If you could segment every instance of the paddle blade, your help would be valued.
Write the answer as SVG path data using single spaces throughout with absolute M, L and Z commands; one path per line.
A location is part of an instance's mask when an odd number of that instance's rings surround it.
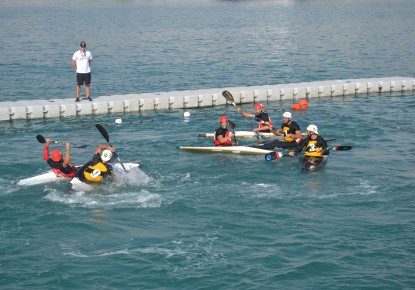
M 41 135 L 37 135 L 36 138 L 39 143 L 46 143 L 46 139 Z
M 340 145 L 339 146 L 333 147 L 332 150 L 335 151 L 344 151 L 351 150 L 352 148 L 352 146 Z
M 224 98 L 235 106 L 236 106 L 233 95 L 228 91 L 226 91 L 226 90 L 222 92 L 222 95 Z
M 267 161 L 271 161 L 277 159 L 278 159 L 285 156 L 283 153 L 276 151 L 275 152 L 267 153 L 265 156 L 265 160 Z
M 101 125 L 99 124 L 94 125 L 96 126 L 96 127 L 107 142 L 109 143 L 109 135 L 105 128 Z
M 235 123 L 230 120 L 228 120 L 229 126 L 230 124 L 231 129 L 235 129 L 236 126 Z

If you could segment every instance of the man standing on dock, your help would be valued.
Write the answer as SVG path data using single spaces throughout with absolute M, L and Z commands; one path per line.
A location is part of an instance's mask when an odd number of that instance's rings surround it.
M 80 102 L 80 97 L 81 85 L 85 84 L 85 99 L 91 101 L 90 93 L 91 71 L 90 66 L 92 59 L 92 55 L 90 51 L 86 50 L 86 44 L 83 40 L 80 44 L 80 49 L 73 54 L 72 61 L 72 66 L 76 72 L 77 85 L 76 86 L 76 98 L 75 102 Z

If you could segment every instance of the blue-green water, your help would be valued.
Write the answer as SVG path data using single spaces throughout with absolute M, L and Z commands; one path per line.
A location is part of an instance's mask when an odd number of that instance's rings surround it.
M 361 289 L 412 289 L 415 284 L 414 211 L 414 93 L 311 99 L 308 111 L 294 112 L 294 119 L 304 128 L 314 122 L 324 137 L 337 139 L 329 145 L 353 145 L 352 151 L 332 152 L 325 168 L 314 174 L 300 174 L 295 157 L 266 162 L 262 156 L 182 153 L 176 147 L 180 145 L 210 145 L 212 140 L 198 139 L 196 134 L 214 131 L 219 115 L 226 114 L 242 130 L 250 129 L 234 108 L 225 106 L 190 110 L 190 118 L 183 118 L 183 110 L 47 120 L 4 122 L 0 123 L 0 288 L 5 289 Z M 107 2 L 101 7 L 90 3 L 85 10 L 64 5 L 29 6 L 3 5 L 0 11 L 2 24 L 14 19 L 15 32 L 2 25 L 0 43 L 15 45 L 15 56 L 7 49 L 1 67 L 2 98 L 43 98 L 46 92 L 68 98 L 74 89 L 68 60 L 79 43 L 76 21 L 88 31 L 83 35 L 96 56 L 93 69 L 96 95 L 273 83 L 339 78 L 413 75 L 413 31 L 412 2 L 399 1 L 390 7 L 384 2 L 337 2 L 217 1 L 186 5 L 175 2 L 163 7 L 142 2 Z M 20 179 L 45 172 L 48 168 L 42 158 L 43 146 L 35 141 L 36 134 L 88 145 L 87 149 L 72 149 L 72 161 L 79 165 L 90 158 L 99 142 L 106 142 L 95 128 L 96 123 L 104 124 L 123 162 L 142 161 L 143 169 L 121 177 L 114 183 L 89 193 L 74 192 L 66 182 L 26 187 L 14 185 Z M 276 123 L 291 102 L 264 104 Z M 52 55 L 41 65 L 40 59 L 45 46 Z M 130 50 L 135 37 L 141 40 L 145 38 L 136 50 Z M 395 32 L 407 31 L 399 44 Z M 103 57 L 113 55 L 115 48 L 120 49 L 120 58 Z M 115 126 L 115 118 L 123 118 L 123 125 Z M 31 33 L 24 34 L 22 27 L 31 27 Z M 305 48 L 299 39 L 312 41 Z M 334 19 L 344 25 L 332 25 Z

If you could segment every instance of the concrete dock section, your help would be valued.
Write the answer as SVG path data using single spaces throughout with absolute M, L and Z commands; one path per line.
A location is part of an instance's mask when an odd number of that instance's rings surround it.
M 384 78 L 334 80 L 259 86 L 224 88 L 179 91 L 137 94 L 117 95 L 95 97 L 92 101 L 75 102 L 74 98 L 68 99 L 24 100 L 13 102 L 0 102 L 0 121 L 24 119 L 61 118 L 71 116 L 96 115 L 118 113 L 125 113 L 157 110 L 182 109 L 226 105 L 226 101 L 221 94 L 223 90 L 228 90 L 233 94 L 236 104 L 252 103 L 263 101 L 276 101 L 291 100 L 295 102 L 302 99 L 376 93 L 415 91 L 415 78 L 407 77 L 386 77 Z

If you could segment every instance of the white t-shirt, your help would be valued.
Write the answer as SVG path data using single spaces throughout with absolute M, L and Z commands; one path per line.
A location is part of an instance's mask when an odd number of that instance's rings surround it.
M 79 50 L 75 52 L 72 58 L 72 60 L 76 61 L 76 72 L 79 73 L 89 73 L 91 72 L 89 63 L 92 59 L 92 55 L 90 51 L 86 50 L 85 53 Z

